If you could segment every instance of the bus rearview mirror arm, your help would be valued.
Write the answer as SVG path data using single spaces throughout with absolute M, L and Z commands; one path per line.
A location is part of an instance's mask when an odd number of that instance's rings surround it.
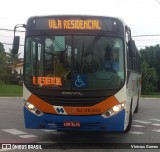
M 17 24 L 14 28 L 14 35 L 13 39 L 12 52 L 14 54 L 18 54 L 19 47 L 20 37 L 18 36 L 16 36 L 16 32 L 17 28 L 21 27 L 25 28 L 26 27 L 25 24 Z

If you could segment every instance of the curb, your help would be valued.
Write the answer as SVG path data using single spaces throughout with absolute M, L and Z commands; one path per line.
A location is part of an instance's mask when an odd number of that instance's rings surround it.
M 153 100 L 158 100 L 159 99 L 160 101 L 160 98 L 141 98 L 139 99 L 143 99 L 150 100 L 148 99 Z
M 0 99 L 23 99 L 23 97 L 0 97 Z

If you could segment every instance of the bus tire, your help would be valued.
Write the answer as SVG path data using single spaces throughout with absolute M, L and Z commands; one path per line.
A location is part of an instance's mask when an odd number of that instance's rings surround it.
M 139 94 L 138 96 L 137 103 L 134 113 L 138 113 L 139 107 Z
M 128 125 L 124 132 L 127 133 L 130 131 L 132 124 L 132 105 L 130 108 L 129 121 Z
M 134 113 L 138 113 L 139 107 L 139 99 L 138 99 L 136 107 Z

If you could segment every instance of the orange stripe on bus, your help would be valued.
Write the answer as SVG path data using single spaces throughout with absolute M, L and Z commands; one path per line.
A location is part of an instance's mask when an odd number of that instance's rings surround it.
M 115 97 L 113 96 L 110 97 L 103 101 L 98 104 L 94 105 L 95 106 L 85 107 L 64 107 L 64 108 L 68 115 L 94 115 L 101 114 L 108 110 L 119 103 Z
M 73 107 L 63 106 L 64 110 L 66 111 L 67 115 L 94 115 L 101 114 L 108 110 L 114 106 L 120 103 L 118 101 L 114 96 L 112 96 L 103 101 L 93 106 L 87 107 Z M 55 105 L 51 105 L 42 100 L 36 96 L 32 94 L 29 98 L 28 101 L 34 105 L 40 110 L 45 113 L 58 114 L 54 109 L 53 106 Z
M 53 106 L 47 103 L 36 96 L 36 95 L 33 94 L 28 98 L 28 102 L 32 103 L 32 104 L 38 108 L 40 110 L 45 113 L 56 113 L 56 112 L 53 107 Z

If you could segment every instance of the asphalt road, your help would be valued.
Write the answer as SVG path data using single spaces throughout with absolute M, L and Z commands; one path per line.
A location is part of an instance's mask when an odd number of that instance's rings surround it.
M 0 98 L 0 143 L 3 144 L 3 150 L 1 144 L 0 151 L 22 151 L 21 148 L 25 149 L 27 145 L 24 144 L 32 144 L 36 145 L 37 143 L 37 148 L 41 148 L 41 146 L 46 146 L 52 149 L 44 149 L 40 152 L 47 151 L 76 151 L 90 151 L 94 152 L 95 151 L 105 151 L 110 146 L 112 147 L 106 151 L 112 152 L 117 151 L 137 151 L 136 146 L 140 146 L 138 150 L 143 151 L 160 151 L 154 148 L 158 147 L 160 149 L 160 141 L 160 99 L 140 99 L 139 113 L 133 116 L 133 120 L 132 127 L 129 133 L 125 134 L 126 133 L 104 133 L 82 132 L 60 132 L 48 130 L 30 130 L 24 128 L 23 115 L 23 103 L 21 98 Z M 17 144 L 20 146 L 15 150 L 9 150 L 6 144 Z M 130 149 L 122 149 L 126 147 L 130 147 Z M 22 150 L 25 151 L 35 151 L 33 150 Z M 151 150 L 151 146 L 154 146 Z M 145 146 L 145 149 L 142 147 Z

